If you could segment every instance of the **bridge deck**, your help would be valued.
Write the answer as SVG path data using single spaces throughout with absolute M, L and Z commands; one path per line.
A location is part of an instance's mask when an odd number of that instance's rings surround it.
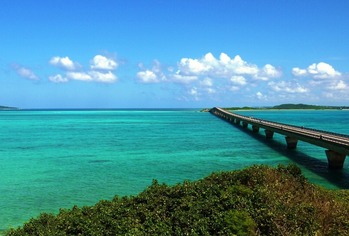
M 227 111 L 221 108 L 215 107 L 210 110 L 211 113 L 229 122 L 236 123 L 242 122 L 246 125 L 251 124 L 256 131 L 260 128 L 266 129 L 266 132 L 278 133 L 286 136 L 288 140 L 292 139 L 296 146 L 298 140 L 310 143 L 330 150 L 326 152 L 329 162 L 330 168 L 331 166 L 330 159 L 334 159 L 328 155 L 336 154 L 335 160 L 338 160 L 338 155 L 341 156 L 339 159 L 344 162 L 345 156 L 349 154 L 349 136 L 347 135 L 328 132 L 320 130 L 316 130 L 297 126 L 264 120 L 241 115 Z

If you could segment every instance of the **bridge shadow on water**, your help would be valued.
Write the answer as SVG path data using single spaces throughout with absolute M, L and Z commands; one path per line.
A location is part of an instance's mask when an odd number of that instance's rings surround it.
M 251 137 L 267 146 L 275 151 L 291 160 L 304 168 L 321 177 L 325 179 L 332 184 L 342 189 L 349 189 L 349 171 L 345 168 L 338 170 L 334 170 L 328 169 L 328 165 L 327 158 L 325 152 L 325 148 L 321 154 L 324 156 L 324 160 L 320 160 L 307 154 L 303 152 L 298 148 L 294 150 L 287 149 L 286 141 L 282 142 L 275 140 L 275 135 L 282 135 L 275 133 L 274 138 L 267 140 L 264 134 L 264 129 L 260 129 L 258 133 L 253 132 L 250 127 L 245 128 L 240 125 L 234 124 L 230 124 L 234 127 L 247 134 Z

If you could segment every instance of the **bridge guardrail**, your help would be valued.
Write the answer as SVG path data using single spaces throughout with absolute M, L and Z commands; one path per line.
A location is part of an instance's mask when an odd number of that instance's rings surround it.
M 313 128 L 311 128 L 300 126 L 288 124 L 283 123 L 279 122 L 272 121 L 272 123 L 284 126 L 289 126 L 291 127 L 298 128 L 306 130 L 313 131 L 321 133 L 325 133 L 330 135 L 339 136 L 347 138 L 349 138 L 349 135 L 340 133 L 337 133 L 329 131 L 321 130 Z M 260 120 L 262 121 L 271 123 L 271 121 L 258 118 L 250 117 L 238 114 L 236 114 L 243 117 L 252 118 L 256 120 Z M 236 115 L 232 113 L 227 111 L 227 112 L 232 114 L 234 115 Z

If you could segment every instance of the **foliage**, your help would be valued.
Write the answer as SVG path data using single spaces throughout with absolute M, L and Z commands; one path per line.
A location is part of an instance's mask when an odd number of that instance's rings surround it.
M 22 227 L 10 230 L 7 235 L 349 235 L 349 208 L 348 204 L 349 194 L 345 191 L 332 191 L 321 188 L 309 183 L 302 175 L 300 169 L 294 165 L 274 167 L 262 166 L 253 166 L 244 170 L 228 172 L 214 173 L 204 179 L 193 182 L 185 181 L 184 183 L 171 186 L 160 184 L 155 180 L 148 188 L 137 196 L 125 197 L 115 197 L 110 201 L 102 200 L 93 206 L 80 208 L 76 206 L 69 210 L 63 209 L 56 215 L 43 213 L 37 219 L 32 219 Z
M 276 106 L 272 107 L 272 109 L 347 109 L 348 107 L 330 106 L 321 106 L 317 105 L 299 104 L 283 104 Z
M 223 109 L 230 110 L 265 110 L 276 109 L 280 110 L 289 109 L 310 109 L 321 110 L 328 109 L 332 110 L 349 109 L 349 107 L 347 106 L 328 106 L 301 104 L 282 104 L 280 105 L 264 107 L 247 107 L 249 106 L 241 107 L 233 107 L 225 108 Z

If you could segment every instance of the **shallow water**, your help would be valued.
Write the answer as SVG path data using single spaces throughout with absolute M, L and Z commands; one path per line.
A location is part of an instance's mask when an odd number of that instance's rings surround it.
M 300 141 L 296 151 L 286 151 L 284 136 L 275 134 L 272 141 L 267 142 L 262 132 L 257 135 L 227 123 L 208 113 L 203 113 L 193 110 L 69 110 L 45 111 L 0 111 L 0 229 L 17 226 L 43 211 L 57 213 L 59 208 L 70 208 L 74 205 L 91 205 L 102 199 L 112 199 L 114 195 L 133 195 L 139 193 L 155 179 L 168 184 L 173 184 L 187 180 L 194 180 L 202 178 L 214 171 L 233 170 L 256 164 L 273 165 L 295 163 L 301 167 L 305 176 L 312 182 L 331 188 L 349 188 L 349 171 L 348 164 L 340 171 L 328 171 L 324 149 Z M 238 113 L 260 118 L 347 134 L 349 134 L 349 126 L 347 122 L 349 111 L 242 111 Z

